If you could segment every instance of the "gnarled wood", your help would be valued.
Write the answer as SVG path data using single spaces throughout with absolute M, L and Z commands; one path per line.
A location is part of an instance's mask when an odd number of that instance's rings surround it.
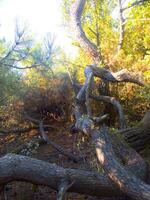
M 48 186 L 55 190 L 59 191 L 58 190 L 62 180 L 66 179 L 71 185 L 67 192 L 72 192 L 102 197 L 122 195 L 122 191 L 121 193 L 114 184 L 111 184 L 110 180 L 103 174 L 101 174 L 94 172 L 76 169 L 63 168 L 55 164 L 51 164 L 40 160 L 34 159 L 29 157 L 12 154 L 8 154 L 5 156 L 0 158 L 0 185 L 4 185 L 12 181 L 23 181 L 30 182 L 36 184 Z
M 111 72 L 108 70 L 103 68 L 99 68 L 93 65 L 90 65 L 91 68 L 93 72 L 94 76 L 98 77 L 106 81 L 115 82 L 128 82 L 137 84 L 141 86 L 145 85 L 144 84 L 144 83 L 140 75 L 132 72 L 130 72 L 126 69 L 123 69 L 119 71 L 114 73 L 115 72 Z
M 96 96 L 92 95 L 89 97 L 95 100 L 100 101 L 101 101 L 109 103 L 113 105 L 117 111 L 119 116 L 119 125 L 120 129 L 124 129 L 126 126 L 125 118 L 123 110 L 121 105 L 120 104 L 114 97 L 104 96 L 100 95 L 102 96 Z
M 92 134 L 96 144 L 96 150 L 98 159 L 102 165 L 105 171 L 109 177 L 118 187 L 121 190 L 131 197 L 138 200 L 149 200 L 150 198 L 150 185 L 147 184 L 142 181 L 125 169 L 119 162 L 116 157 L 112 146 L 110 137 L 108 135 L 108 129 L 105 127 L 103 127 L 100 132 L 95 132 L 94 130 L 93 134 Z
M 95 60 L 99 62 L 100 60 L 101 62 L 101 56 L 99 52 L 98 54 L 98 51 L 97 46 L 88 39 L 82 27 L 81 22 L 81 17 L 86 1 L 87 0 L 75 0 L 75 1 L 72 6 L 71 12 L 72 24 L 74 29 L 76 33 L 76 35 L 80 43 L 81 47 L 86 50 L 87 54 L 88 54 Z
M 91 117 L 82 114 L 80 109 L 76 109 L 81 113 L 77 116 L 82 116 L 79 118 L 76 117 L 76 128 L 86 133 L 91 135 L 96 145 L 96 149 L 98 158 L 103 167 L 110 179 L 116 183 L 119 189 L 120 189 L 128 195 L 136 199 L 147 200 L 150 198 L 150 194 L 149 192 L 150 186 L 141 181 L 138 177 L 138 173 L 135 174 L 135 172 L 145 172 L 141 174 L 145 177 L 147 172 L 147 168 L 145 163 L 138 154 L 131 150 L 126 151 L 127 146 L 118 143 L 118 148 L 120 152 L 119 152 L 122 157 L 122 161 L 124 161 L 127 163 L 127 167 L 125 169 L 117 160 L 114 151 L 111 145 L 110 141 L 106 140 L 107 133 L 105 129 L 99 133 L 99 130 L 94 127 L 94 123 Z M 78 103 L 76 107 L 80 106 L 81 108 L 84 102 L 85 104 L 89 96 L 89 90 L 88 90 L 90 83 L 90 75 L 93 70 L 93 74 L 99 77 L 105 77 L 105 80 L 111 80 L 115 79 L 110 72 L 104 70 L 102 71 L 98 69 L 94 66 L 88 66 L 85 70 L 85 76 L 86 78 L 85 85 L 82 87 L 77 96 Z M 117 73 L 116 76 L 119 81 L 125 80 L 125 81 L 129 80 L 128 74 L 124 73 Z M 130 77 L 131 82 L 135 82 L 135 79 Z M 140 171 L 137 170 L 138 167 L 140 167 Z M 135 163 L 141 164 L 136 166 Z M 132 160 L 130 159 L 129 155 L 131 156 Z M 138 158 L 140 158 L 139 163 L 138 162 Z M 96 73 L 94 70 L 92 69 L 96 69 Z M 131 171 L 129 170 L 131 166 Z M 88 91 L 88 96 L 87 94 Z M 110 99 L 109 100 L 111 103 Z M 143 177 L 142 178 L 144 181 Z

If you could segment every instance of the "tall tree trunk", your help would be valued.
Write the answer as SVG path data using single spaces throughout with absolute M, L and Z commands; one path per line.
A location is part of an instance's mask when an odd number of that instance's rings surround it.
M 123 16 L 123 15 L 122 0 L 118 0 L 119 12 L 119 23 L 120 21 L 119 30 L 120 28 L 119 33 L 119 37 L 118 48 L 118 52 L 121 48 L 122 49 L 123 42 L 124 38 L 125 28 L 125 20 Z
M 102 59 L 100 52 L 98 52 L 98 50 L 97 46 L 88 39 L 82 27 L 81 22 L 81 17 L 86 1 L 87 0 L 76 0 L 72 6 L 71 12 L 71 16 L 73 27 L 76 33 L 77 39 L 79 40 L 81 47 L 85 50 L 88 55 L 90 55 L 96 63 L 100 63 L 100 62 Z

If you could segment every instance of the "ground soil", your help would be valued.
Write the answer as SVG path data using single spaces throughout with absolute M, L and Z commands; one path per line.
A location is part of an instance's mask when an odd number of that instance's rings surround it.
M 97 167 L 97 162 L 94 155 L 93 156 L 92 147 L 89 142 L 89 138 L 87 136 L 83 136 L 81 133 L 77 134 L 69 134 L 69 128 L 70 124 L 66 123 L 64 124 L 55 124 L 57 130 L 47 132 L 50 139 L 60 145 L 68 151 L 77 155 L 81 155 L 85 157 L 85 162 L 81 163 L 74 163 L 54 149 L 49 145 L 45 144 L 41 144 L 38 148 L 36 152 L 29 156 L 37 158 L 51 163 L 55 163 L 61 166 L 65 167 L 85 169 L 92 170 L 99 170 Z M 7 185 L 5 191 L 8 200 L 52 200 L 56 199 L 56 192 L 47 187 L 41 186 L 36 186 L 32 184 L 26 183 L 14 182 Z M 35 136 L 39 134 L 37 130 L 35 130 L 27 133 L 24 133 L 19 136 L 16 134 L 11 134 L 3 136 L 0 136 L 0 149 L 1 157 L 7 153 L 14 152 L 14 149 L 19 149 L 26 144 L 32 140 Z M 68 194 L 67 200 L 75 199 L 74 200 L 78 199 L 83 200 L 87 199 L 88 200 L 93 200 L 97 198 L 82 195 L 74 194 Z

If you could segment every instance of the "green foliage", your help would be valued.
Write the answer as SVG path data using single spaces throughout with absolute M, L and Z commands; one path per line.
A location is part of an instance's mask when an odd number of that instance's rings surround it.
M 150 2 L 147 1 L 147 2 L 141 5 L 137 6 L 133 8 L 132 9 L 128 17 L 128 19 L 126 25 L 125 37 L 125 41 L 123 49 L 125 50 L 126 54 L 130 54 L 134 55 L 135 59 L 143 58 L 148 55 L 150 55 L 149 53 L 150 47 L 149 26 L 150 28 L 150 11 L 149 13 L 150 7 Z
M 137 73 L 141 73 L 145 82 L 145 86 L 142 88 L 133 84 L 124 84 L 110 85 L 111 95 L 119 99 L 123 105 L 126 113 L 128 113 L 131 118 L 138 118 L 140 119 L 143 114 L 150 106 L 149 100 L 150 88 L 150 39 L 149 34 L 150 20 L 150 2 L 148 1 L 132 8 L 126 10 L 124 14 L 127 18 L 125 26 L 125 33 L 123 46 L 120 52 L 117 52 L 117 47 L 119 39 L 119 22 L 116 18 L 112 17 L 114 12 L 118 11 L 118 1 L 109 1 L 87 0 L 84 11 L 82 17 L 82 25 L 87 37 L 96 45 L 103 58 L 103 63 L 109 67 L 113 71 L 117 71 L 121 69 L 126 68 L 130 71 Z M 70 60 L 73 64 L 69 67 L 72 76 L 76 75 L 77 78 L 81 83 L 84 82 L 84 75 L 83 70 L 86 65 L 92 63 L 91 57 L 89 58 L 76 40 L 73 40 L 73 44 L 79 48 L 78 54 L 74 60 Z M 72 1 L 70 0 L 63 0 L 64 4 L 63 11 L 66 22 L 70 23 L 69 13 L 69 9 L 71 5 Z M 128 3 L 130 5 L 133 1 Z

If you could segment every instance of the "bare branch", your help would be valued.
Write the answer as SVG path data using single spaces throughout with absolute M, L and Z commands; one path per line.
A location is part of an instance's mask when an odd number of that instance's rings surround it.
M 99 124 L 105 121 L 107 119 L 105 118 L 109 118 L 107 117 L 110 115 L 106 114 L 100 117 L 92 117 L 93 121 L 97 124 Z
M 23 128 L 19 128 L 5 129 L 0 129 L 0 135 L 1 135 L 12 133 L 20 134 L 24 133 L 32 131 L 30 130 L 35 130 L 39 129 L 39 126 L 37 125 L 32 125 L 31 127 Z M 56 126 L 48 125 L 43 125 L 44 127 L 44 129 L 49 130 L 55 130 L 56 129 L 57 131 L 57 127 Z
M 97 96 L 91 95 L 90 98 L 94 99 L 94 100 L 106 102 L 112 104 L 116 109 L 118 113 L 119 117 L 119 123 L 120 129 L 124 129 L 126 126 L 124 113 L 121 105 L 114 97 L 104 96 L 100 95 L 102 96 Z
M 85 102 L 87 110 L 87 115 L 90 117 L 92 117 L 92 111 L 90 103 L 90 99 L 91 91 L 92 87 L 91 89 L 92 85 L 93 79 L 93 73 L 90 73 L 88 77 L 86 91 L 86 102 Z
M 13 154 L 8 154 L 5 156 L 0 158 L 0 166 L 1 170 L 0 177 L 0 185 L 4 185 L 10 182 L 15 181 L 24 181 L 36 184 L 48 186 L 57 191 L 59 187 L 59 183 L 61 183 L 62 179 L 68 179 L 69 183 L 73 183 L 71 187 L 68 190 L 68 192 L 74 192 L 78 193 L 104 197 L 109 197 L 122 195 L 122 191 L 121 193 L 113 183 L 112 185 L 110 181 L 104 174 L 100 174 L 95 172 L 75 169 L 63 168 L 55 164 L 53 164 L 32 158 Z
M 97 35 L 98 34 L 89 27 L 89 29 L 96 37 Z
M 103 68 L 99 68 L 93 65 L 89 65 L 90 68 L 91 66 L 91 70 L 93 70 L 94 77 L 95 76 L 101 78 L 104 80 L 112 82 L 128 82 L 137 84 L 141 86 L 145 85 L 144 84 L 144 83 L 140 75 L 132 72 L 130 72 L 126 69 L 123 69 L 117 72 L 115 72 L 115 73 Z
M 41 121 L 39 124 L 39 130 L 42 137 L 44 141 L 48 144 L 49 144 L 56 150 L 63 155 L 67 157 L 71 160 L 76 163 L 83 161 L 83 158 L 79 157 L 76 156 L 70 153 L 64 149 L 59 145 L 51 141 L 47 135 L 44 130 L 43 122 Z
M 123 16 L 122 1 L 120 0 L 118 0 L 119 9 L 119 13 L 120 27 L 119 26 L 120 29 L 118 47 L 118 52 L 122 47 L 124 38 L 125 28 L 125 22 L 124 24 L 125 20 Z
M 62 179 L 61 183 L 60 183 L 57 195 L 57 200 L 65 200 L 65 195 L 68 189 L 71 188 L 74 183 L 74 180 L 72 183 L 68 183 L 70 182 L 66 179 Z
M 120 29 L 118 47 L 118 51 L 121 49 L 123 44 L 125 31 L 125 25 L 127 21 L 127 17 L 126 19 L 123 17 L 124 11 L 135 6 L 143 4 L 144 2 L 148 2 L 148 0 L 138 0 L 133 3 L 129 6 L 123 8 L 123 5 L 122 0 L 118 0 L 119 12 L 119 17 L 120 25 L 119 29 Z
M 89 171 L 81 170 L 77 169 L 63 168 L 55 164 L 53 164 L 32 158 L 26 156 L 22 156 L 13 154 L 8 154 L 5 156 L 0 158 L 0 167 L 1 171 L 0 176 L 0 185 L 4 185 L 10 182 L 15 181 L 23 181 L 32 183 L 37 185 L 41 185 L 48 186 L 57 191 L 58 191 L 61 181 L 67 179 L 68 183 L 71 184 L 67 192 L 73 192 L 83 194 L 91 195 L 99 197 L 105 197 L 120 196 L 123 194 L 109 179 L 104 173 L 100 173 Z
M 42 65 L 42 63 L 37 63 L 39 64 L 32 64 L 31 66 L 21 67 L 17 66 L 12 64 L 13 65 L 9 64 L 3 64 L 3 66 L 7 66 L 15 69 L 23 69 L 21 70 L 26 69 L 28 69 L 35 68 Z
M 137 1 L 136 1 L 129 6 L 128 6 L 124 8 L 122 8 L 122 11 L 124 11 L 135 6 L 142 4 L 145 2 L 148 2 L 148 0 L 139 0 Z
M 52 56 L 54 50 L 53 47 L 54 42 L 54 38 L 52 39 L 48 34 L 44 41 L 44 45 L 43 45 L 36 50 L 41 52 L 39 53 L 38 51 L 38 55 L 36 55 L 37 51 L 33 52 L 31 51 L 34 45 L 33 40 L 27 38 L 26 33 L 26 29 L 24 28 L 21 30 L 17 23 L 16 27 L 15 38 L 15 39 L 14 43 L 10 49 L 6 54 L 6 55 L 1 58 L 0 61 L 0 67 L 6 67 L 24 70 L 24 69 L 28 69 L 40 67 L 50 67 L 49 64 L 49 62 Z M 23 61 L 25 61 L 29 63 L 27 66 L 23 66 Z M 50 69 L 53 74 L 51 67 Z M 32 56 L 32 60 L 31 58 Z

